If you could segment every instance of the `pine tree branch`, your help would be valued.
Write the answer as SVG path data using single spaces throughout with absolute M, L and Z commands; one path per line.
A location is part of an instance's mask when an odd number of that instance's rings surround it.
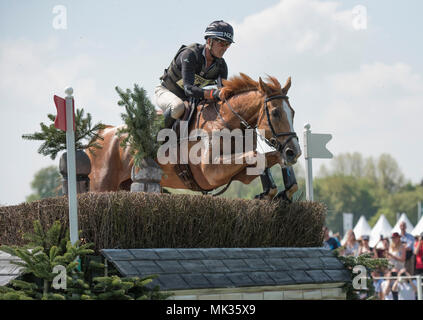
M 26 140 L 31 140 L 44 141 L 38 149 L 38 153 L 47 156 L 54 160 L 59 152 L 66 150 L 66 132 L 56 128 L 54 125 L 55 117 L 53 114 L 48 114 L 47 117 L 53 123 L 48 124 L 40 123 L 41 132 L 36 132 L 32 134 L 23 134 L 22 138 Z M 94 142 L 98 140 L 103 140 L 103 137 L 99 133 L 99 131 L 104 129 L 105 125 L 101 123 L 98 123 L 92 126 L 92 118 L 89 112 L 85 118 L 83 109 L 77 109 L 75 116 L 75 125 L 76 129 L 75 134 L 75 147 L 82 150 L 93 147 L 94 148 L 102 148 L 98 143 Z M 85 139 L 89 142 L 84 142 Z

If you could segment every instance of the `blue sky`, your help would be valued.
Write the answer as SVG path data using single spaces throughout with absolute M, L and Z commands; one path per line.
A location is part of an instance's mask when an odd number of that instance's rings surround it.
M 360 152 L 365 156 L 377 156 L 384 152 L 390 153 L 398 162 L 407 179 L 418 183 L 423 177 L 421 133 L 420 127 L 423 116 L 423 69 L 421 40 L 423 3 L 419 1 L 328 1 L 308 0 L 214 1 L 206 5 L 198 1 L 20 1 L 0 0 L 0 131 L 2 156 L 0 160 L 0 204 L 14 204 L 23 201 L 31 191 L 29 186 L 35 172 L 45 166 L 59 163 L 37 154 L 39 143 L 21 140 L 21 134 L 39 131 L 39 123 L 47 120 L 46 113 L 55 113 L 53 94 L 64 96 L 64 88 L 69 85 L 73 87 L 77 107 L 91 113 L 95 122 L 101 121 L 113 125 L 121 124 L 118 97 L 113 87 L 129 88 L 136 82 L 146 89 L 154 103 L 153 92 L 159 78 L 181 44 L 202 43 L 204 29 L 213 20 L 222 19 L 232 23 L 235 29 L 235 43 L 225 55 L 231 76 L 243 71 L 254 78 L 268 74 L 276 76 L 283 84 L 288 76 L 292 76 L 292 85 L 289 96 L 296 113 L 294 128 L 301 137 L 305 122 L 311 122 L 313 132 L 332 133 L 334 138 L 327 146 L 335 155 L 342 152 Z M 66 6 L 67 30 L 53 29 L 53 8 L 58 5 Z M 353 8 L 362 4 L 367 10 L 367 28 L 363 30 L 353 28 Z M 329 166 L 330 160 L 314 160 L 314 173 L 322 162 Z

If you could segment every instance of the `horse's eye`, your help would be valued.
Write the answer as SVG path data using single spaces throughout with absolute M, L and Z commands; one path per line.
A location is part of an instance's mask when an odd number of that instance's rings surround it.
M 280 118 L 281 116 L 280 111 L 276 108 L 272 110 L 271 113 L 273 117 Z

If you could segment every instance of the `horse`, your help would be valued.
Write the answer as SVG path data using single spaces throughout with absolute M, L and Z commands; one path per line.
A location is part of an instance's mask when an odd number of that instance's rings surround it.
M 265 83 L 261 77 L 256 81 L 241 72 L 239 76 L 234 76 L 227 80 L 223 80 L 223 87 L 221 91 L 221 101 L 217 103 L 208 101 L 204 101 L 196 106 L 195 119 L 189 124 L 188 132 L 199 129 L 211 134 L 215 130 L 257 128 L 265 131 L 263 138 L 275 150 L 265 154 L 265 165 L 266 169 L 278 163 L 283 167 L 294 165 L 301 154 L 298 138 L 293 128 L 293 121 L 295 112 L 286 96 L 291 85 L 290 76 L 283 87 L 275 77 L 268 76 Z M 92 169 L 90 175 L 90 191 L 100 192 L 105 191 L 130 190 L 133 161 L 128 148 L 121 147 L 120 140 L 116 134 L 119 127 L 108 126 L 100 133 L 104 140 L 98 140 L 101 148 L 87 153 L 90 158 Z M 197 186 L 201 190 L 213 190 L 228 184 L 236 179 L 247 185 L 260 174 L 248 174 L 247 169 L 251 167 L 251 159 L 257 156 L 257 151 L 250 150 L 236 156 L 232 155 L 231 164 L 203 162 L 195 164 L 189 161 L 188 165 Z M 175 170 L 176 164 L 167 163 L 162 165 L 159 161 L 163 174 L 160 184 L 162 188 L 190 189 L 195 190 L 184 182 Z M 195 145 L 196 141 L 188 141 L 188 151 Z

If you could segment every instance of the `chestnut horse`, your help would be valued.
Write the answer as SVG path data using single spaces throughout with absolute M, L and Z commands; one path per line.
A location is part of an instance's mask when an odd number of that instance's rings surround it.
M 268 76 L 268 82 L 264 82 L 260 77 L 258 82 L 241 73 L 240 75 L 227 80 L 223 80 L 222 97 L 222 102 L 216 103 L 206 103 L 197 106 L 196 119 L 190 123 L 189 131 L 199 128 L 209 133 L 227 128 L 234 129 L 256 128 L 265 130 L 265 140 L 277 150 L 265 154 L 266 169 L 280 163 L 281 167 L 294 165 L 301 153 L 297 137 L 293 128 L 294 112 L 286 95 L 291 85 L 291 78 L 289 77 L 283 88 L 276 78 Z M 105 140 L 98 141 L 102 148 L 87 153 L 91 159 L 92 170 L 90 176 L 90 191 L 115 191 L 119 189 L 129 190 L 131 182 L 131 170 L 133 162 L 128 149 L 120 147 L 120 141 L 116 135 L 118 127 L 108 126 L 101 134 Z M 189 163 L 189 166 L 198 186 L 205 190 L 213 190 L 234 180 L 248 184 L 259 175 L 247 174 L 248 159 L 257 155 L 256 151 L 252 150 L 239 155 L 243 161 L 231 162 L 231 164 L 202 163 L 196 164 Z M 189 189 L 175 172 L 175 164 L 159 164 L 163 171 L 161 186 L 180 189 Z M 188 141 L 188 150 L 197 142 Z

